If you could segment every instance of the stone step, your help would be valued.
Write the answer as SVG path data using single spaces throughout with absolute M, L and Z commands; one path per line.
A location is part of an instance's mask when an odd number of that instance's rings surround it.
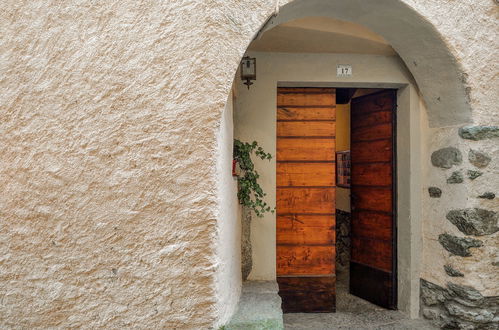
M 281 307 L 281 299 L 278 293 L 278 286 L 276 281 L 246 281 L 243 284 L 241 297 L 236 311 L 229 323 L 221 328 L 225 330 L 257 330 L 284 329 L 283 320 L 283 315 Z

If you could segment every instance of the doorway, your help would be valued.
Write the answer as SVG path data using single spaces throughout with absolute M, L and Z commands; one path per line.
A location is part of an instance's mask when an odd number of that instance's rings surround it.
M 277 88 L 277 129 L 276 190 L 277 206 L 276 251 L 277 277 L 284 312 L 332 312 L 336 311 L 337 257 L 337 236 L 345 236 L 344 223 L 340 234 L 336 216 L 348 217 L 347 235 L 349 243 L 348 265 L 345 269 L 349 277 L 342 276 L 349 284 L 350 293 L 385 308 L 395 309 L 397 305 L 396 219 L 396 115 L 396 90 L 313 88 Z M 350 123 L 342 119 L 337 123 L 337 102 L 342 114 L 347 108 Z M 337 138 L 340 138 L 339 148 L 348 150 L 341 150 L 343 168 L 338 169 L 337 149 Z M 336 199 L 347 194 L 348 206 L 336 205 Z M 345 143 L 345 131 L 338 137 L 336 133 L 346 129 L 349 143 Z

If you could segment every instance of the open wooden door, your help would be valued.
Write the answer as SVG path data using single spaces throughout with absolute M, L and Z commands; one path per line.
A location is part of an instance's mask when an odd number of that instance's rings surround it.
M 351 106 L 351 246 L 350 281 L 350 293 L 386 308 L 395 309 L 397 296 L 396 261 L 396 168 L 395 130 L 396 126 L 396 90 L 387 90 L 380 92 L 352 99 Z
M 331 88 L 278 88 L 277 99 L 277 201 L 276 205 L 277 217 L 277 279 L 284 312 L 335 312 L 335 163 L 335 90 Z

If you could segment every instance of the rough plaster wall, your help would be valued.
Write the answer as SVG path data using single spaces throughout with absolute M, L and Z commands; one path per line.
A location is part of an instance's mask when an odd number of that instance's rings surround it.
M 0 321 L 1 327 L 78 327 L 209 328 L 228 310 L 217 309 L 216 274 L 221 271 L 215 249 L 219 203 L 217 199 L 217 137 L 221 116 L 238 62 L 251 38 L 270 11 L 261 2 L 243 1 L 232 4 L 222 1 L 107 1 L 27 2 L 5 1 L 1 12 L 0 77 L 0 183 L 0 256 L 1 303 Z
M 216 255 L 217 221 L 221 206 L 217 197 L 217 137 L 221 116 L 238 63 L 251 39 L 273 11 L 275 2 L 270 0 L 150 1 L 39 1 L 22 2 L 6 0 L 0 14 L 0 183 L 0 263 L 1 297 L 0 322 L 3 327 L 43 327 L 58 326 L 172 328 L 204 328 L 220 323 L 222 310 L 217 307 L 217 274 L 222 272 Z M 430 21 L 443 36 L 466 72 L 475 123 L 496 123 L 497 67 L 496 57 L 497 7 L 493 1 L 403 0 Z
M 497 41 L 499 34 L 499 25 L 496 21 L 499 17 L 499 6 L 496 0 L 475 1 L 471 0 L 459 1 L 447 0 L 443 1 L 423 0 L 403 0 L 409 5 L 415 9 L 419 14 L 432 23 L 440 34 L 458 63 L 463 67 L 463 81 L 469 94 L 474 124 L 489 125 L 499 123 L 499 117 L 497 113 L 497 95 L 499 95 L 499 77 L 497 73 L 499 68 L 499 62 L 497 55 L 499 48 Z
M 219 319 L 218 324 L 224 324 L 228 321 L 235 310 L 240 296 L 242 278 L 241 271 L 241 223 L 238 212 L 239 208 L 237 197 L 237 181 L 232 175 L 233 137 L 233 109 L 232 92 L 229 97 L 221 119 L 218 140 L 219 145 L 218 150 L 220 156 L 218 160 L 218 179 L 217 184 L 220 209 L 220 213 L 218 217 L 217 261 L 220 271 L 218 272 L 217 285 L 217 296 Z

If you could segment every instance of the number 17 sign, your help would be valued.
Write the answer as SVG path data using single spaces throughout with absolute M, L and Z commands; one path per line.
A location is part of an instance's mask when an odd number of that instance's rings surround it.
M 337 64 L 337 77 L 348 77 L 352 76 L 352 66 L 350 65 Z

